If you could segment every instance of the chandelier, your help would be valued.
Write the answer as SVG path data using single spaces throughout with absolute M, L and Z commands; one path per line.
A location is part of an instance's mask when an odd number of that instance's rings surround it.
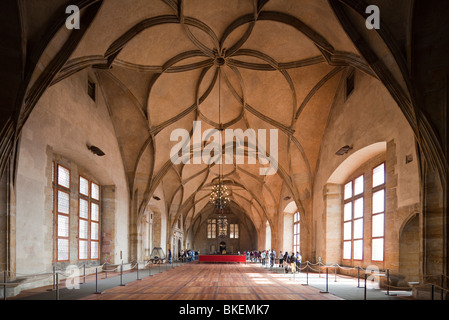
M 210 201 L 215 207 L 217 209 L 221 210 L 225 208 L 229 203 L 229 193 L 227 187 L 220 182 L 218 182 L 220 183 L 214 186 L 210 195 Z
M 212 191 L 210 195 L 210 201 L 219 212 L 222 212 L 224 208 L 230 203 L 229 197 L 229 193 L 227 188 L 222 182 L 222 160 L 219 163 L 219 171 L 218 184 L 214 185 Z M 219 127 L 222 131 L 221 116 L 221 70 L 220 65 L 218 70 L 219 76 L 219 99 L 218 103 Z

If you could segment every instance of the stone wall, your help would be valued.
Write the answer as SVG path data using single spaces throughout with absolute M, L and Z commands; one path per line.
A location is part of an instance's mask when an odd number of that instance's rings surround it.
M 18 273 L 27 274 L 52 270 L 52 242 L 51 162 L 56 158 L 68 164 L 72 171 L 72 190 L 77 190 L 77 177 L 80 170 L 103 186 L 113 186 L 115 195 L 112 199 L 106 188 L 105 217 L 106 236 L 115 246 L 104 247 L 110 263 L 118 263 L 121 250 L 126 260 L 127 255 L 128 229 L 128 191 L 121 157 L 113 126 L 110 120 L 107 108 L 98 89 L 95 102 L 87 95 L 87 82 L 89 71 L 85 70 L 54 85 L 46 91 L 31 114 L 22 132 L 20 144 L 16 183 L 17 203 L 17 229 L 15 249 L 17 253 L 16 263 Z M 102 157 L 98 157 L 88 150 L 87 145 L 96 145 L 106 154 Z M 73 222 L 77 222 L 77 197 L 72 197 L 71 202 Z M 73 224 L 71 230 L 73 235 L 78 234 L 77 225 Z M 78 251 L 71 249 L 71 262 L 77 262 L 72 253 Z M 71 246 L 77 246 L 75 235 Z
M 355 89 L 349 97 L 345 97 L 344 88 L 344 78 L 337 93 L 325 133 L 320 153 L 319 166 L 316 172 L 314 183 L 313 214 L 312 260 L 321 257 L 325 263 L 336 263 L 343 264 L 342 257 L 342 185 L 358 174 L 366 173 L 365 177 L 371 177 L 370 171 L 374 165 L 382 161 L 386 162 L 386 203 L 385 258 L 384 262 L 374 262 L 370 260 L 371 249 L 370 244 L 371 226 L 370 215 L 365 215 L 364 228 L 364 261 L 348 262 L 365 267 L 373 264 L 381 269 L 387 268 L 399 273 L 399 234 L 402 226 L 409 217 L 409 207 L 418 208 L 420 203 L 419 190 L 419 178 L 414 136 L 412 131 L 398 107 L 387 91 L 379 81 L 361 72 L 355 72 Z M 346 144 L 353 148 L 346 154 L 340 157 L 334 153 Z M 365 211 L 370 213 L 371 200 L 368 193 L 364 201 Z M 375 151 L 370 150 L 371 145 L 379 148 Z M 365 186 L 372 181 L 367 180 Z

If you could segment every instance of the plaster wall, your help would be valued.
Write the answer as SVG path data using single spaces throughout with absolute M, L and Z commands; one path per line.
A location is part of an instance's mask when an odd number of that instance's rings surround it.
M 95 102 L 87 95 L 88 71 L 84 70 L 52 86 L 45 92 L 32 113 L 23 130 L 20 144 L 16 186 L 17 194 L 17 232 L 16 237 L 17 273 L 29 273 L 47 271 L 51 268 L 52 259 L 51 242 L 48 238 L 52 231 L 51 192 L 51 158 L 56 155 L 68 160 L 92 176 L 103 186 L 115 186 L 115 195 L 113 199 L 115 211 L 113 216 L 115 228 L 112 233 L 115 246 L 110 263 L 119 263 L 120 251 L 126 260 L 128 247 L 128 190 L 119 149 L 108 111 L 98 88 Z M 98 146 L 107 155 L 99 157 L 91 153 L 87 148 L 86 144 Z M 78 176 L 72 176 L 72 180 L 78 180 Z M 90 78 L 95 79 L 91 73 Z
M 312 259 L 317 260 L 320 256 L 326 263 L 326 256 L 331 259 L 330 263 L 339 262 L 341 255 L 335 255 L 335 247 L 325 245 L 337 240 L 339 234 L 335 240 L 326 234 L 327 204 L 334 208 L 341 200 L 338 196 L 338 185 L 344 184 L 353 172 L 348 171 L 336 178 L 332 174 L 346 159 L 359 150 L 373 144 L 383 142 L 387 147 L 382 151 L 370 155 L 365 158 L 361 157 L 355 162 L 350 164 L 354 171 L 369 160 L 383 152 L 387 152 L 386 158 L 387 164 L 387 178 L 391 182 L 390 189 L 389 209 L 394 223 L 389 225 L 392 229 L 385 232 L 394 231 L 396 236 L 394 245 L 398 247 L 400 224 L 407 218 L 406 214 L 400 216 L 396 215 L 400 208 L 414 208 L 419 202 L 419 180 L 414 137 L 411 129 L 398 107 L 385 88 L 379 81 L 361 72 L 355 72 L 355 89 L 346 99 L 345 92 L 345 82 L 342 81 L 338 90 L 323 139 L 320 152 L 319 162 L 314 181 L 313 204 L 313 237 Z M 353 146 L 351 150 L 344 156 L 337 156 L 335 152 L 345 145 Z M 412 162 L 406 162 L 407 155 L 412 157 Z

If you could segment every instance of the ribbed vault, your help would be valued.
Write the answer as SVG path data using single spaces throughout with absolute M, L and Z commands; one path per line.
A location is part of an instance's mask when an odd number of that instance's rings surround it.
M 365 21 L 359 6 L 350 1 L 305 0 L 301 1 L 277 0 L 185 0 L 110 0 L 106 1 L 78 1 L 84 18 L 89 23 L 88 28 L 69 53 L 69 58 L 46 80 L 37 74 L 30 78 L 29 87 L 36 89 L 35 98 L 46 85 L 55 84 L 86 68 L 91 68 L 109 111 L 115 130 L 129 186 L 129 193 L 137 205 L 132 211 L 133 219 L 143 212 L 157 190 L 163 193 L 171 227 L 181 215 L 187 231 L 207 208 L 210 189 L 218 175 L 218 166 L 206 164 L 173 164 L 169 153 L 175 142 L 170 141 L 171 131 L 181 128 L 193 132 L 193 121 L 201 121 L 202 131 L 213 128 L 278 130 L 278 169 L 274 175 L 259 175 L 260 164 L 225 164 L 223 168 L 233 203 L 241 208 L 257 228 L 264 231 L 267 219 L 275 232 L 279 213 L 292 199 L 304 216 L 310 211 L 312 187 L 323 135 L 337 90 L 346 73 L 355 68 L 386 83 L 411 123 L 415 121 L 407 91 L 407 80 L 402 77 L 401 64 L 390 58 L 392 54 L 383 34 L 350 33 Z M 59 50 L 67 37 L 62 28 L 54 36 L 50 47 Z M 26 102 L 23 117 L 32 110 L 36 99 L 32 96 Z M 40 62 L 45 68 L 55 62 L 42 58 Z M 367 38 L 377 45 L 375 51 L 369 49 Z M 245 152 L 251 151 L 251 146 L 245 145 Z M 222 106 L 219 116 L 218 103 Z

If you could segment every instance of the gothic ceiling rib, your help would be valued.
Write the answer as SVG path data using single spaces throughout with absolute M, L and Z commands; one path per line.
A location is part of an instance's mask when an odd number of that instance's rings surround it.
M 208 15 L 198 6 L 199 2 L 163 1 L 172 11 L 172 15 L 164 11 L 135 22 L 109 45 L 102 57 L 98 55 L 72 57 L 59 75 L 61 79 L 93 63 L 104 68 L 101 72 L 110 73 L 121 69 L 147 78 L 145 98 L 132 94 L 132 79 L 112 77 L 130 100 L 122 105 L 141 110 L 139 118 L 146 119 L 146 129 L 134 130 L 134 141 L 142 140 L 133 149 L 123 141 L 121 145 L 131 185 L 138 186 L 141 202 L 139 206 L 142 212 L 158 186 L 163 186 L 172 223 L 181 214 L 192 222 L 203 210 L 197 207 L 207 205 L 207 193 L 217 175 L 213 166 L 181 165 L 181 177 L 170 158 L 169 136 L 172 129 L 183 128 L 193 133 L 192 120 L 201 121 L 204 130 L 209 128 L 276 129 L 279 133 L 278 183 L 273 178 L 257 175 L 258 168 L 246 163 L 237 165 L 225 176 L 233 181 L 230 187 L 237 203 L 253 206 L 257 203 L 255 210 L 248 210 L 248 216 L 256 220 L 272 219 L 280 204 L 281 190 L 285 185 L 300 208 L 305 209 L 300 200 L 299 190 L 311 189 L 315 164 L 309 162 L 317 156 L 302 145 L 312 136 L 321 136 L 322 132 L 313 129 L 300 135 L 294 134 L 301 129 L 296 123 L 311 122 L 310 127 L 322 128 L 328 117 L 316 118 L 304 111 L 309 104 L 311 109 L 322 108 L 312 102 L 319 91 L 331 101 L 337 87 L 325 85 L 339 74 L 343 66 L 355 66 L 366 72 L 371 72 L 363 60 L 353 52 L 335 49 L 325 37 L 293 15 L 274 10 L 264 11 L 264 7 L 269 1 L 248 1 L 253 7 L 252 12 L 246 6 L 242 13 L 226 5 L 228 23 L 202 20 Z M 219 123 L 217 111 L 219 85 L 223 93 L 223 109 L 225 122 Z M 321 75 L 313 84 L 305 71 L 318 65 Z M 299 187 L 294 177 L 304 174 L 308 177 L 306 186 Z M 271 28 L 288 36 L 288 42 L 270 33 Z M 272 45 L 260 42 L 260 38 L 271 36 Z M 143 165 L 140 161 L 148 161 L 148 153 L 151 148 L 151 164 Z M 292 165 L 292 154 L 303 160 Z M 144 171 L 148 174 L 146 186 L 141 177 Z M 102 77 L 101 86 L 110 86 Z M 169 50 L 160 50 L 168 44 L 172 44 Z M 151 140 L 152 147 L 148 149 L 143 148 Z M 284 51 L 288 46 L 295 50 Z M 138 157 L 129 158 L 137 152 Z M 253 212 L 258 212 L 259 216 L 253 216 Z
M 87 3 L 98 10 L 91 18 L 90 27 L 70 51 L 71 55 L 64 65 L 59 66 L 48 81 L 54 84 L 86 68 L 93 68 L 113 121 L 132 196 L 137 190 L 139 211 L 143 211 L 157 189 L 163 190 L 171 221 L 181 215 L 191 224 L 207 205 L 207 195 L 218 173 L 217 165 L 203 164 L 174 164 L 170 158 L 171 147 L 177 142 L 170 141 L 170 132 L 181 127 L 193 135 L 193 121 L 201 121 L 202 131 L 209 129 L 253 129 L 278 130 L 278 157 L 271 156 L 269 146 L 262 152 L 279 165 L 274 176 L 260 176 L 259 169 L 268 165 L 235 162 L 236 145 L 223 145 L 222 150 L 233 147 L 234 164 L 226 166 L 226 177 L 229 181 L 234 203 L 240 205 L 253 221 L 271 220 L 280 209 L 283 197 L 289 196 L 297 203 L 297 207 L 305 213 L 308 207 L 304 200 L 311 191 L 322 137 L 337 88 L 346 68 L 355 68 L 375 77 L 384 70 L 373 60 L 373 56 L 358 39 L 344 5 L 360 10 L 353 1 L 315 0 L 292 1 L 286 0 L 188 0 L 111 0 L 103 2 L 93 1 Z M 246 156 L 261 144 L 258 138 L 254 147 L 246 143 L 243 147 Z M 407 104 L 406 97 L 397 85 L 397 97 Z M 393 77 L 384 72 L 385 81 L 393 82 Z M 208 150 L 206 141 L 200 146 L 200 151 Z M 191 155 L 196 150 L 191 137 Z M 388 40 L 389 33 L 380 35 Z M 221 103 L 221 114 L 217 109 Z

